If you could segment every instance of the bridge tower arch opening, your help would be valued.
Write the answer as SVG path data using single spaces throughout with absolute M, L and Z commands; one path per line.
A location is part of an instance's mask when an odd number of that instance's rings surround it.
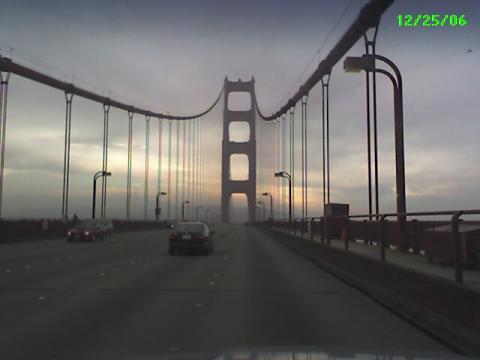
M 245 194 L 247 201 L 248 222 L 255 222 L 256 202 L 256 140 L 255 123 L 256 117 L 255 106 L 254 81 L 253 77 L 250 81 L 230 81 L 225 77 L 224 88 L 223 138 L 222 143 L 222 195 L 221 199 L 222 213 L 222 222 L 227 224 L 230 220 L 230 203 L 232 198 L 232 194 Z M 231 159 L 232 155 L 245 155 L 248 159 L 248 179 L 234 180 L 231 175 Z M 230 130 L 230 125 L 234 122 L 239 122 L 248 123 L 249 127 L 249 137 L 247 141 L 237 142 L 231 141 Z M 229 104 L 233 98 L 241 98 L 241 106 L 231 106 L 235 104 Z

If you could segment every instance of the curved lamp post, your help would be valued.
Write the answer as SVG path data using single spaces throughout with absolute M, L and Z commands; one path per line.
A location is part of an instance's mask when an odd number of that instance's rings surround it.
M 182 223 L 185 219 L 185 204 L 189 204 L 189 203 L 188 199 L 187 201 L 183 201 L 182 204 Z
M 273 198 L 272 194 L 268 192 L 264 192 L 263 194 L 262 192 L 262 196 L 270 197 L 270 219 L 273 220 Z
M 197 205 L 195 209 L 195 220 L 198 221 L 198 210 L 203 207 L 201 205 Z
M 394 128 L 395 142 L 396 178 L 396 199 L 398 218 L 398 228 L 400 232 L 406 232 L 406 216 L 401 214 L 406 213 L 405 169 L 404 150 L 403 119 L 403 89 L 401 73 L 396 65 L 389 59 L 383 56 L 367 54 L 360 57 L 347 57 L 344 62 L 344 70 L 347 72 L 359 72 L 363 70 L 369 72 L 375 72 L 383 74 L 389 78 L 393 84 L 394 96 L 394 120 L 395 124 Z M 389 72 L 383 69 L 377 69 L 374 62 L 378 59 L 391 67 L 395 74 L 395 77 Z
M 289 184 L 289 222 L 293 221 L 292 220 L 292 192 L 291 177 L 288 173 L 284 171 L 279 171 L 281 172 L 277 172 L 273 175 L 276 177 L 286 178 L 288 180 Z
M 155 215 L 157 223 L 161 214 L 161 209 L 159 205 L 160 196 L 163 196 L 168 194 L 165 192 L 158 192 L 156 196 L 156 202 Z
M 266 207 L 264 202 L 263 201 L 259 201 L 256 203 L 263 206 L 263 215 L 262 220 L 265 221 L 265 207 Z
M 93 190 L 92 209 L 92 219 L 95 219 L 96 201 L 96 182 L 99 177 L 110 176 L 113 174 L 110 172 L 103 171 L 99 171 L 94 175 L 93 180 Z

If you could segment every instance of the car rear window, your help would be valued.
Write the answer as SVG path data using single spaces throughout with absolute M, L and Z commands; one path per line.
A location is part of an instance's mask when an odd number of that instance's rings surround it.
M 94 224 L 90 221 L 83 221 L 79 223 L 74 227 L 78 230 L 83 230 L 90 229 L 94 227 Z
M 179 224 L 175 226 L 175 231 L 178 232 L 201 233 L 203 233 L 204 229 L 204 228 L 203 224 L 193 223 L 185 223 L 183 224 Z

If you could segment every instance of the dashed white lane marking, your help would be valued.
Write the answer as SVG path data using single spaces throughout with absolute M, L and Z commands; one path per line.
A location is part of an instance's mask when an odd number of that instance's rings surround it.
M 210 281 L 209 285 L 215 285 L 215 282 L 211 281 Z
M 177 352 L 181 349 L 178 347 L 172 347 L 167 350 L 170 352 Z
M 225 253 L 224 258 L 225 261 L 228 260 L 229 256 L 230 255 L 226 254 Z
M 102 271 L 101 273 L 100 271 L 99 276 L 104 276 L 105 275 Z
M 25 269 L 30 269 L 31 267 L 31 266 L 27 264 L 26 266 L 25 264 Z
M 10 269 L 6 269 L 5 272 L 10 273 L 13 271 Z
M 131 261 L 130 263 L 131 265 L 135 265 L 135 261 Z
M 217 273 L 213 273 L 214 278 L 215 277 L 219 277 L 219 274 Z
M 45 296 L 39 296 L 38 299 L 39 301 L 43 301 L 45 298 Z
M 195 306 L 196 307 L 201 308 L 199 307 L 203 307 L 203 304 L 199 303 L 196 303 Z

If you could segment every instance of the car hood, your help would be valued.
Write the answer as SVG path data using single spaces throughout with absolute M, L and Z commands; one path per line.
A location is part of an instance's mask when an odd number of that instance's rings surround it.
M 162 354 L 140 357 L 123 358 L 121 359 L 148 360 L 212 360 L 325 360 L 340 359 L 345 360 L 349 359 L 374 360 L 383 359 L 407 360 L 423 359 L 421 360 L 440 359 L 472 359 L 472 357 L 467 357 L 450 353 L 421 352 L 411 351 L 384 351 L 357 349 L 349 349 L 334 347 L 263 347 L 257 348 L 246 348 L 230 349 L 222 352 L 206 353 L 191 353 L 173 352 Z

